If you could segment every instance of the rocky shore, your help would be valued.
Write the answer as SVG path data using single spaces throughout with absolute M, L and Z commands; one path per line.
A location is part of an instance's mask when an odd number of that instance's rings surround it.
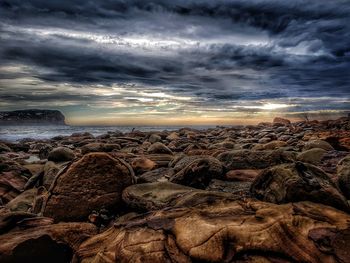
M 219 127 L 202 131 L 185 128 L 175 131 L 146 132 L 134 131 L 130 133 L 115 131 L 95 137 L 88 133 L 58 136 L 48 140 L 25 139 L 17 143 L 0 142 L 0 262 L 67 262 L 100 263 L 125 262 L 350 262 L 350 118 L 325 121 L 305 121 L 293 123 L 284 118 L 275 118 L 272 122 L 251 126 L 225 128 Z

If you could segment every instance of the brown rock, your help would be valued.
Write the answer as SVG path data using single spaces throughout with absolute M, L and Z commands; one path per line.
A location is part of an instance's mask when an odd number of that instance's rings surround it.
M 179 134 L 178 136 L 177 132 L 173 132 L 169 134 L 166 138 L 167 140 L 171 141 L 180 139 Z
M 313 165 L 299 162 L 291 164 L 284 164 L 267 169 L 260 174 L 253 183 L 251 189 L 252 194 L 259 199 L 265 201 L 279 204 L 283 203 L 303 201 L 310 201 L 318 203 L 326 204 L 345 211 L 349 210 L 349 206 L 346 199 L 340 192 L 329 176 L 322 170 Z
M 54 218 L 56 222 L 63 221 L 77 221 L 86 220 L 88 216 L 93 210 L 97 210 L 103 208 L 114 211 L 121 205 L 121 194 L 123 189 L 134 182 L 134 177 L 132 169 L 128 164 L 120 159 L 116 159 L 105 153 L 91 153 L 86 155 L 76 162 L 70 165 L 67 169 L 57 176 L 50 189 L 47 201 L 43 208 L 43 215 Z
M 146 172 L 137 177 L 137 183 L 150 183 L 160 181 L 166 181 L 175 173 L 173 168 L 162 167 L 151 171 Z
M 144 172 L 152 170 L 157 166 L 156 162 L 153 161 L 145 157 L 137 157 L 131 161 L 131 165 L 135 173 L 138 174 L 144 173 Z
M 120 150 L 121 148 L 119 144 L 103 143 L 90 143 L 81 147 L 81 150 L 82 154 L 86 154 L 92 152 L 110 152 L 114 150 Z
M 28 180 L 32 175 L 28 169 L 16 162 L 8 158 L 0 157 L 0 205 L 5 204 L 20 194 Z
M 312 140 L 307 142 L 306 142 L 304 146 L 303 150 L 307 150 L 315 148 L 320 148 L 325 150 L 326 151 L 334 150 L 334 149 L 328 142 L 321 140 Z
M 94 225 L 87 223 L 63 223 L 37 227 L 25 230 L 13 231 L 0 236 L 0 262 L 5 263 L 38 262 L 48 262 L 56 263 L 71 262 L 74 253 L 83 241 L 97 233 L 96 227 Z
M 273 120 L 274 125 L 276 123 L 285 125 L 289 125 L 291 124 L 290 120 L 283 118 L 277 117 L 276 116 Z
M 297 155 L 297 160 L 302 161 L 300 162 L 305 162 L 313 164 L 319 164 L 321 161 L 323 157 L 327 152 L 326 150 L 319 148 L 311 148 L 311 149 L 304 151 L 301 153 Z
M 59 147 L 55 148 L 49 153 L 48 158 L 49 161 L 60 162 L 64 162 L 73 160 L 75 156 L 73 151 L 70 149 L 66 147 Z
M 153 143 L 160 142 L 161 140 L 161 136 L 160 136 L 157 134 L 151 134 L 149 138 L 148 139 L 149 142 L 153 144 Z
M 218 160 L 222 162 L 226 167 L 226 168 L 230 170 L 239 169 L 263 169 L 277 164 L 293 162 L 295 159 L 295 155 L 293 152 L 289 152 L 281 150 L 275 150 L 271 151 L 267 150 L 263 151 L 243 150 L 236 150 L 222 153 L 217 156 Z
M 156 163 L 157 167 L 167 167 L 169 164 L 173 159 L 173 155 L 169 154 L 149 154 L 145 155 L 145 157 Z
M 5 144 L 0 142 L 0 153 L 11 152 L 12 152 L 12 149 L 8 146 Z
M 166 146 L 162 143 L 158 142 L 154 143 L 149 147 L 147 151 L 149 152 L 147 153 L 154 154 L 172 154 L 172 151 Z
M 350 200 L 350 155 L 349 155 L 343 159 L 338 163 L 337 168 L 338 184 L 340 188 L 348 200 L 349 198 Z
M 237 170 L 231 170 L 227 172 L 225 176 L 225 180 L 232 181 L 245 181 L 252 182 L 258 176 L 261 171 L 261 170 L 243 169 L 239 170 L 239 169 Z
M 203 189 L 207 186 L 212 179 L 216 178 L 218 179 L 223 178 L 224 168 L 220 161 L 213 157 L 203 157 L 194 160 L 187 166 L 177 173 L 172 176 L 169 181 L 175 183 L 193 187 Z
M 216 202 L 220 200 L 235 200 L 234 196 L 226 193 L 210 191 L 200 190 L 193 188 L 168 182 L 158 182 L 154 183 L 150 183 L 138 184 L 127 187 L 123 192 L 123 199 L 129 207 L 142 211 L 148 211 L 166 208 L 169 207 L 192 207 L 196 205 Z
M 51 161 L 49 161 L 45 163 L 43 170 L 43 180 L 42 185 L 47 189 L 49 189 L 54 179 L 57 174 L 63 167 Z
M 78 250 L 76 256 L 82 263 L 93 262 L 105 263 L 110 262 L 151 262 L 155 263 L 168 262 L 329 262 L 349 262 L 350 258 L 348 252 L 350 248 L 349 229 L 350 215 L 326 206 L 308 202 L 280 205 L 255 201 L 234 202 L 188 208 L 167 209 L 146 214 L 142 216 L 129 215 L 118 220 L 114 227 L 85 241 Z
M 277 149 L 282 147 L 286 147 L 288 144 L 284 141 L 274 140 L 276 141 L 272 141 L 265 144 L 259 144 L 253 147 L 252 150 L 272 150 Z
M 25 212 L 29 210 L 32 207 L 34 199 L 37 193 L 37 189 L 35 188 L 31 189 L 30 189 L 23 192 L 6 204 L 6 206 L 9 210 L 14 211 L 21 211 Z

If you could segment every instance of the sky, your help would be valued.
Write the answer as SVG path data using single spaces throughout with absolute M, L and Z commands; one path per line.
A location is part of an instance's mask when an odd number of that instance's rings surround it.
M 270 120 L 277 115 L 292 119 L 305 117 L 322 119 L 343 116 L 350 111 L 350 0 L 226 0 L 173 0 L 169 1 L 117 0 L 82 1 L 72 0 L 0 0 L 0 110 L 31 109 L 58 109 L 64 113 L 69 124 L 78 125 L 110 125 L 233 124 L 255 123 Z

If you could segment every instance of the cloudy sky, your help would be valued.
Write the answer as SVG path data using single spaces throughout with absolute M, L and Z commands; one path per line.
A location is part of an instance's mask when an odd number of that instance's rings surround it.
M 350 110 L 350 0 L 344 0 L 229 0 L 202 1 L 182 0 L 157 1 L 129 0 L 78 1 L 74 0 L 0 0 L 0 110 L 31 108 L 60 109 L 66 116 L 70 124 L 212 124 L 247 123 L 270 119 L 275 116 L 299 117 L 305 112 L 312 117 L 325 118 L 343 115 Z

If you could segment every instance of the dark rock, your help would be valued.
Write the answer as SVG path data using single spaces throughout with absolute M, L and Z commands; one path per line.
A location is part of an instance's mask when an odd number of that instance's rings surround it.
M 314 148 L 320 148 L 325 150 L 326 151 L 334 150 L 334 149 L 328 142 L 321 140 L 312 140 L 307 142 L 306 142 L 304 146 L 303 150 L 308 150 Z
M 56 148 L 55 148 L 49 153 L 48 158 L 49 161 L 60 162 L 64 162 L 73 160 L 75 157 L 75 156 L 74 152 L 70 149 L 66 147 L 58 147 Z
M 254 181 L 261 171 L 262 170 L 243 169 L 241 170 L 232 170 L 228 171 L 225 175 L 225 180 L 230 181 L 235 181 L 250 182 Z
M 74 253 L 82 242 L 86 239 L 98 233 L 94 225 L 87 223 L 61 223 L 37 227 L 25 230 L 12 231 L 0 236 L 0 262 L 5 263 L 36 262 L 49 262 L 56 263 L 71 262 Z
M 278 117 L 275 117 L 273 120 L 273 124 L 278 124 L 289 125 L 291 124 L 290 120 Z
M 319 164 L 321 161 L 323 157 L 327 152 L 326 150 L 319 148 L 311 148 L 311 149 L 304 151 L 301 153 L 297 155 L 297 160 L 302 161 L 300 162 L 305 162 L 313 164 Z
M 331 179 L 325 172 L 313 165 L 299 162 L 280 165 L 267 169 L 260 174 L 253 183 L 251 189 L 252 194 L 257 198 L 264 201 L 280 204 L 283 203 L 303 201 L 310 201 L 332 206 L 339 209 L 347 211 L 349 210 L 349 206 L 345 198 L 338 189 Z
M 338 184 L 340 188 L 346 197 L 346 198 L 350 200 L 350 155 L 343 159 L 338 163 L 337 168 Z
M 21 211 L 25 212 L 29 211 L 32 207 L 34 199 L 37 193 L 37 189 L 35 188 L 31 189 L 30 189 L 23 192 L 13 199 L 6 204 L 6 207 L 11 211 Z
M 175 172 L 173 168 L 162 167 L 151 171 L 146 172 L 137 177 L 137 183 L 149 183 L 163 181 L 167 181 L 171 176 L 175 174 Z
M 277 164 L 293 162 L 295 159 L 295 154 L 292 152 L 282 151 L 284 150 L 276 150 L 271 151 L 267 150 L 263 151 L 241 150 L 238 150 L 226 152 L 219 154 L 217 158 L 225 165 L 227 169 L 231 170 L 238 169 L 263 169 Z
M 153 144 L 154 143 L 159 142 L 163 139 L 160 138 L 162 137 L 157 134 L 151 134 L 149 138 L 148 139 L 149 142 Z
M 34 125 L 65 125 L 65 117 L 60 111 L 56 110 L 46 110 L 31 109 L 27 110 L 6 111 L 0 112 L 0 125 L 29 125 L 27 124 Z
M 86 154 L 92 152 L 110 152 L 116 150 L 120 150 L 121 148 L 119 144 L 101 143 L 90 143 L 81 147 L 81 150 L 82 154 Z
M 220 161 L 213 157 L 203 157 L 194 160 L 190 163 L 184 168 L 172 176 L 169 181 L 175 183 L 193 187 L 203 189 L 207 186 L 211 180 L 215 178 L 219 179 L 223 178 L 224 170 L 223 166 Z
M 147 151 L 149 152 L 147 153 L 154 154 L 172 154 L 172 151 L 166 146 L 162 143 L 158 142 L 154 143 L 149 147 Z
M 189 187 L 168 182 L 158 182 L 154 183 L 137 184 L 127 187 L 123 192 L 123 201 L 131 208 L 137 209 L 139 211 L 148 211 L 161 209 L 169 207 L 191 207 L 202 204 L 217 202 L 220 200 L 234 200 L 233 195 L 211 191 L 200 190 Z
M 210 183 L 206 189 L 206 190 L 210 191 L 214 191 L 228 193 L 234 195 L 236 200 L 250 197 L 251 196 L 250 191 L 250 189 L 252 182 L 246 181 L 237 181 L 231 182 L 214 179 L 210 181 Z
M 12 150 L 10 147 L 5 144 L 0 142 L 0 153 L 11 152 Z
M 4 157 L 0 157 L 0 205 L 8 203 L 9 201 L 13 199 L 20 194 L 28 180 L 32 175 L 29 170 L 21 165 L 14 161 Z

